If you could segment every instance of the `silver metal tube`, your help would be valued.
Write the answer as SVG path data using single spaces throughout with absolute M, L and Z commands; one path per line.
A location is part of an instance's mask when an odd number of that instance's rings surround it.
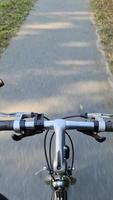
M 68 130 L 73 129 L 77 129 L 86 130 L 89 129 L 87 130 L 91 129 L 89 130 L 94 130 L 94 122 L 89 122 L 75 121 L 66 121 L 66 129 Z
M 25 127 L 29 127 L 27 128 L 32 129 L 34 128 L 34 120 L 29 120 L 31 121 L 25 121 Z
M 62 173 L 65 172 L 66 162 L 65 157 L 64 159 L 64 154 L 65 138 L 65 132 L 64 134 L 65 126 L 65 120 L 59 119 L 58 120 L 54 120 L 54 124 L 55 138 L 55 156 L 53 165 L 54 171 L 58 173 Z
M 54 121 L 50 120 L 45 120 L 44 123 L 44 128 L 47 129 L 53 129 L 54 127 Z
M 75 129 L 88 130 L 86 129 L 90 130 L 88 129 L 93 130 L 94 130 L 94 122 L 88 122 L 84 121 L 86 122 L 78 121 L 66 121 L 62 119 L 62 122 L 65 123 L 65 131 L 67 129 L 68 130 Z M 47 129 L 53 129 L 54 131 L 54 124 L 56 120 L 50 121 L 52 120 L 48 121 L 44 121 L 44 128 Z M 58 120 L 60 120 L 59 118 Z
M 57 173 L 61 174 L 65 172 L 66 164 L 66 160 L 64 155 L 65 139 L 65 132 L 64 132 L 67 128 L 67 130 L 72 129 L 89 130 L 94 130 L 94 122 L 89 122 L 73 121 L 66 121 L 63 119 L 56 119 L 58 120 L 50 121 L 44 121 L 44 125 L 45 129 L 53 129 L 55 132 L 55 156 L 53 164 L 54 171 Z

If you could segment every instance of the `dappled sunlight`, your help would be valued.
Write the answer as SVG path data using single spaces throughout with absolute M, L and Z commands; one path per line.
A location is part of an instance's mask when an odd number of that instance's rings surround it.
M 59 44 L 60 47 L 73 47 L 71 48 L 78 47 L 84 47 L 82 48 L 86 47 L 90 47 L 92 45 L 91 42 L 87 42 L 81 41 L 83 42 L 77 41 L 72 41 L 70 42 Z
M 25 30 L 27 31 L 22 30 L 21 31 L 17 33 L 17 36 L 22 38 L 23 37 L 24 39 L 24 36 L 37 35 L 39 34 L 34 30 L 29 30 L 31 31 Z M 16 37 L 13 39 L 17 40 L 19 38 Z
M 62 96 L 58 96 L 50 97 L 46 98 L 48 97 L 43 98 L 40 100 L 36 99 L 38 100 L 27 100 L 23 101 L 25 100 L 18 102 L 20 101 L 14 101 L 9 105 L 7 101 L 3 103 L 5 103 L 5 108 L 1 109 L 1 111 L 7 112 L 11 113 L 9 112 L 17 112 L 21 111 L 26 112 L 32 112 L 30 111 L 37 112 L 42 112 L 51 114 L 55 113 L 55 109 L 57 112 L 58 113 L 65 112 L 65 106 L 68 102 L 68 100 L 64 95 Z M 54 110 L 51 109 L 53 108 Z
M 55 11 L 53 12 L 39 12 L 38 15 L 41 16 L 50 16 L 48 15 L 55 16 L 61 16 L 59 17 L 63 16 L 67 16 L 71 15 L 76 16 L 80 15 L 83 16 L 89 16 L 93 14 L 93 12 L 81 11 Z
M 73 20 L 89 20 L 89 17 L 93 15 L 93 13 L 91 12 L 88 13 L 88 12 L 77 11 L 73 12 L 75 11 L 71 12 L 67 12 L 69 11 L 65 12 L 61 11 L 63 12 L 46 12 L 42 13 L 44 12 L 39 13 L 39 16 L 43 17 L 41 16 L 46 16 L 50 18 L 51 16 L 51 18 L 54 17 L 62 17 L 63 18 L 68 17 L 68 19 Z
M 95 80 L 97 81 L 89 80 L 85 80 L 87 81 L 80 81 L 73 83 L 68 86 L 66 86 L 66 94 L 70 94 L 70 95 L 74 93 L 74 91 L 76 91 L 76 95 L 81 95 L 81 96 L 83 95 L 84 97 L 85 94 L 89 96 L 92 95 L 94 95 L 94 98 L 98 101 L 97 95 L 99 97 L 101 97 L 100 94 L 106 92 L 107 92 L 108 88 L 107 83 L 106 85 L 106 81 L 102 80 L 104 81 L 99 81 Z
M 94 65 L 97 63 L 93 60 L 63 60 L 59 61 L 56 61 L 57 64 L 62 65 L 70 65 L 79 66 L 90 65 Z
M 15 37 L 15 40 L 18 40 L 19 38 L 21 39 L 25 37 L 26 36 L 38 35 L 41 33 L 38 31 L 49 30 L 54 30 L 67 29 L 78 28 L 79 26 L 79 25 L 69 22 L 61 21 L 63 22 L 56 22 L 42 23 L 43 24 L 36 22 L 38 23 L 32 24 L 28 24 L 24 26 L 24 31 L 23 29 L 18 32 L 17 35 L 19 37 Z
M 5 131 L 1 131 L 0 134 L 0 142 L 1 140 L 5 141 L 3 140 L 8 141 L 11 137 L 11 133 L 10 135 L 11 131 L 9 134 L 4 134 Z M 0 118 L 0 120 L 4 120 L 4 118 Z M 1 156 L 0 158 L 1 160 Z
M 90 15 L 86 16 L 70 16 L 69 19 L 73 21 L 75 20 L 78 21 L 76 20 L 82 21 L 89 20 Z
M 63 29 L 70 28 L 74 28 L 77 26 L 75 25 L 70 22 L 55 22 L 53 23 L 48 23 L 40 24 L 38 23 L 30 25 L 26 25 L 25 27 L 26 29 L 41 30 L 50 30 Z
M 76 21 L 81 21 L 81 22 L 86 20 L 90 20 L 90 18 L 93 14 L 92 12 L 76 11 L 71 11 L 73 12 L 67 11 L 56 11 L 54 12 L 39 12 L 38 14 L 39 18 L 43 19 L 41 21 L 45 21 L 42 23 L 41 24 L 39 19 L 33 24 L 34 23 L 26 23 L 24 26 L 17 34 L 18 37 L 15 38 L 15 40 L 29 36 L 36 35 L 40 34 L 39 29 L 40 31 L 47 30 L 55 30 L 73 28 L 79 28 L 80 26 L 78 22 Z M 57 20 L 58 21 L 54 20 L 55 17 Z M 47 20 L 44 20 L 45 19 Z
M 52 115 L 56 113 L 60 115 L 62 113 L 64 113 L 70 111 L 71 108 L 72 110 L 72 104 L 74 100 L 75 102 L 74 109 L 78 108 L 81 101 L 80 100 L 80 99 L 85 102 L 87 98 L 89 103 L 90 101 L 92 105 L 95 101 L 96 102 L 99 104 L 103 98 L 105 93 L 108 91 L 108 86 L 104 80 L 100 81 L 88 80 L 82 81 L 78 80 L 77 82 L 75 79 L 75 82 L 73 82 L 67 85 L 62 85 L 59 89 L 59 94 L 57 90 L 56 93 L 56 95 L 48 97 L 46 96 L 40 98 L 34 99 L 30 98 L 23 100 L 18 100 L 13 99 L 11 103 L 11 100 L 9 105 L 8 99 L 3 101 L 5 102 L 1 102 L 1 112 L 27 112 L 32 112 L 30 111 L 36 112 L 47 113 L 50 115 Z M 61 95 L 61 91 L 63 91 L 62 93 Z
M 34 66 L 34 67 L 26 71 L 24 71 L 26 72 L 22 74 L 22 73 L 20 70 L 18 73 L 14 74 L 14 77 L 11 71 L 9 74 L 5 75 L 2 76 L 2 77 L 5 81 L 6 82 L 6 86 L 5 87 L 7 86 L 8 87 L 9 82 L 10 84 L 10 85 L 16 88 L 20 84 L 23 79 L 24 82 L 24 80 L 28 81 L 30 79 L 32 78 L 30 77 L 37 78 L 40 76 L 53 76 L 59 78 L 59 76 L 62 77 L 67 76 L 71 75 L 69 76 L 73 75 L 73 72 L 68 68 L 64 71 L 63 69 L 59 69 L 57 68 L 53 70 L 52 71 L 53 66 L 49 66 L 47 71 L 42 70 L 40 66 L 39 68 Z M 12 77 L 12 75 L 13 76 L 13 80 Z M 50 71 L 49 69 L 50 67 Z
M 72 112 L 72 106 L 70 103 L 76 101 L 73 105 L 77 107 L 79 104 L 79 99 L 86 102 L 85 103 L 92 101 L 92 104 L 96 102 L 100 103 L 104 96 L 104 92 L 108 90 L 103 76 L 99 82 L 98 79 L 98 65 L 100 70 L 101 61 L 96 60 L 97 51 L 95 43 L 95 36 L 89 37 L 92 33 L 90 19 L 92 12 L 80 11 L 63 11 L 59 9 L 59 11 L 47 12 L 39 12 L 35 15 L 33 20 L 26 22 L 17 35 L 16 39 L 16 45 L 10 55 L 11 55 L 5 68 L 3 65 L 3 70 L 2 76 L 6 82 L 6 86 L 3 93 L 3 99 L 1 98 L 0 110 L 5 112 L 28 111 L 43 112 L 51 114 L 58 113 L 58 114 L 67 112 L 71 110 Z M 22 51 L 18 48 L 22 45 Z M 8 68 L 12 69 L 7 72 Z M 21 42 L 21 39 L 26 39 Z M 89 76 L 91 71 L 91 77 Z

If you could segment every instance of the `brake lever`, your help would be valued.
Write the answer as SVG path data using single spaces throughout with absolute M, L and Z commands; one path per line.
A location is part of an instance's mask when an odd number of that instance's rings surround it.
M 101 143 L 104 142 L 106 140 L 106 137 L 98 135 L 98 134 L 90 131 L 80 131 L 81 132 L 87 135 L 93 137 L 97 142 Z M 78 130 L 79 131 L 79 130 Z
M 97 133 L 94 138 L 96 138 L 94 139 L 100 143 L 104 142 L 106 139 L 107 138 L 103 136 L 99 136 Z
M 34 135 L 38 133 L 34 133 L 28 134 L 30 135 L 23 133 L 25 134 L 16 135 L 18 134 L 12 134 L 12 136 L 11 136 L 14 141 L 19 141 L 24 138 L 27 137 L 33 136 Z
M 11 136 L 14 141 L 21 141 L 19 140 L 23 139 L 24 136 L 22 135 L 11 134 L 13 135 Z
M 86 114 L 82 114 L 81 116 L 86 119 L 91 119 L 100 120 L 113 118 L 113 114 L 99 113 L 84 113 Z
M 42 133 L 42 131 L 33 131 L 35 132 L 31 131 L 24 131 L 23 133 L 16 135 L 18 134 L 12 134 L 12 136 L 11 136 L 14 141 L 20 141 L 22 139 L 26 137 L 28 137 L 38 134 Z

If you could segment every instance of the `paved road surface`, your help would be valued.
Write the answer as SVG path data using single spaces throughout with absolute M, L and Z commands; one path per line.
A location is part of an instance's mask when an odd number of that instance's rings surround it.
M 0 90 L 0 110 L 5 112 L 24 111 L 33 111 L 44 112 L 53 117 L 63 116 L 69 114 L 73 114 L 79 111 L 79 105 L 82 104 L 85 111 L 108 112 L 113 112 L 113 95 L 108 81 L 109 75 L 107 74 L 104 59 L 98 47 L 96 31 L 91 19 L 91 15 L 88 0 L 46 0 L 42 0 L 37 2 L 26 22 L 25 22 L 17 36 L 11 41 L 9 46 L 0 59 L 0 77 L 4 79 L 6 86 Z M 34 176 L 35 172 L 41 168 L 45 163 L 43 155 L 43 136 L 29 138 L 18 143 L 13 142 L 10 138 L 11 133 L 2 133 L 0 136 L 0 192 L 9 198 L 9 200 L 50 200 L 50 190 L 43 183 L 44 179 L 44 175 Z M 113 196 L 113 135 L 109 133 L 109 136 L 104 144 L 98 144 L 92 139 L 81 134 L 73 134 L 73 140 L 75 141 L 77 170 L 76 176 L 78 180 L 76 186 L 71 187 L 69 192 L 70 200 L 112 200 Z

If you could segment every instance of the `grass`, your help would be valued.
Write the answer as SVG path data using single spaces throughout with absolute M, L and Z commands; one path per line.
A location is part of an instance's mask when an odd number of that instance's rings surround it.
M 16 34 L 16 33 L 19 29 L 20 26 L 34 4 L 34 2 L 37 0 L 0 0 L 0 53 L 2 53 L 4 49 L 5 48 L 6 48 L 9 42 L 9 39 Z
M 91 0 L 93 11 L 94 11 L 96 20 L 100 31 L 101 41 L 104 45 L 104 47 L 107 59 L 108 59 L 109 64 L 111 68 L 112 74 L 113 72 L 113 0 Z

